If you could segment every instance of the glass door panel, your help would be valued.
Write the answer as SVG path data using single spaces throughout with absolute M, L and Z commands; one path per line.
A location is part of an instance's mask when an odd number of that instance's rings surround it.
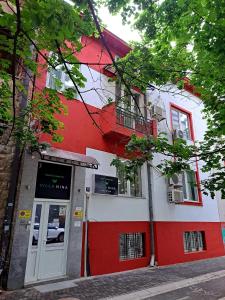
M 53 244 L 64 243 L 65 227 L 66 218 L 67 206 L 65 205 L 51 205 L 53 204 L 49 205 L 48 218 L 47 229 L 46 244 Z
M 41 216 L 42 208 L 42 204 L 37 204 L 35 209 L 35 213 L 33 227 L 33 233 L 32 242 L 32 246 L 34 246 L 38 245 L 39 235 L 40 226 Z

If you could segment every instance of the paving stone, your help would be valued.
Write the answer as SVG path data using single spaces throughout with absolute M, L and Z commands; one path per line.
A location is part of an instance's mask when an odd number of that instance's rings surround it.
M 0 296 L 0 300 L 84 300 L 97 300 L 105 298 L 112 299 L 113 297 L 141 291 L 163 285 L 203 275 L 209 273 L 225 270 L 225 256 L 217 258 L 164 267 L 154 268 L 147 268 L 114 274 L 101 276 L 92 277 L 85 279 L 71 281 L 66 281 L 58 283 L 59 287 L 57 290 L 46 290 L 41 292 L 34 287 L 10 292 L 3 292 Z M 211 281 L 206 283 L 180 289 L 168 293 L 168 298 L 163 295 L 155 296 L 150 298 L 146 297 L 146 299 L 164 300 L 182 300 L 203 299 L 205 294 L 206 299 L 210 299 L 210 295 L 212 296 L 211 300 L 221 298 L 225 296 L 225 291 L 224 278 L 218 279 L 219 285 L 213 284 L 219 291 L 219 293 L 213 292 L 213 285 Z M 189 293 L 194 297 L 186 298 L 188 294 L 184 293 Z M 75 285 L 70 287 L 72 281 Z M 62 283 L 65 285 L 63 289 Z M 210 289 L 206 290 L 210 285 Z

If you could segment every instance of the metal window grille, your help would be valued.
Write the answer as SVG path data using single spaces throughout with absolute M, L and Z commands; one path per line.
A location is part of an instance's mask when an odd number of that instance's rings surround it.
M 124 233 L 120 235 L 120 260 L 124 260 L 133 259 L 144 257 L 144 233 Z
M 192 232 L 184 232 L 184 251 L 187 252 L 191 252 L 202 251 L 205 247 L 205 236 L 203 231 L 194 231 Z

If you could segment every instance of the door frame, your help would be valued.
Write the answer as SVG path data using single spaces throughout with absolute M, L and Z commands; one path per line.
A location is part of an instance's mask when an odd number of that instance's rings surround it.
M 30 227 L 30 233 L 28 245 L 26 265 L 25 272 L 24 281 L 24 285 L 28 285 L 33 283 L 46 281 L 51 280 L 57 278 L 62 278 L 66 276 L 67 268 L 68 246 L 69 238 L 70 234 L 71 216 L 71 200 L 73 197 L 73 188 L 74 178 L 75 176 L 74 171 L 75 167 L 73 165 L 57 162 L 44 160 L 40 159 L 39 161 L 38 159 L 38 165 L 40 162 L 47 163 L 69 166 L 71 167 L 71 174 L 70 195 L 70 199 L 57 199 L 35 198 L 35 196 L 33 202 L 32 217 Z M 33 209 L 35 209 L 37 204 L 44 204 L 45 206 L 45 203 L 52 204 L 66 204 L 68 208 L 66 214 L 66 219 L 67 233 L 67 237 L 64 242 L 65 243 L 64 248 L 65 246 L 65 254 L 64 261 L 65 261 L 63 269 L 65 274 L 63 275 L 45 279 L 38 279 L 38 268 L 40 261 L 40 256 L 41 254 L 38 255 L 35 267 L 35 275 L 34 280 L 31 280 L 27 279 L 27 265 L 29 261 L 30 256 L 30 252 L 32 251 L 33 228 L 35 221 L 35 216 L 36 210 Z M 40 222 L 43 222 L 44 216 L 46 215 L 46 211 L 41 213 L 41 217 Z M 40 244 L 42 243 L 38 243 L 37 248 L 37 252 L 39 251 L 40 252 L 41 245 Z M 42 227 L 41 234 L 42 236 L 43 232 L 43 225 Z M 36 186 L 36 181 L 35 183 L 35 188 Z
M 43 200 L 45 201 L 34 201 L 33 206 L 32 222 L 31 223 L 28 251 L 26 267 L 25 276 L 25 284 L 32 284 L 30 283 L 45 281 L 63 277 L 66 275 L 67 260 L 68 248 L 69 235 L 70 225 L 70 200 L 59 200 L 55 201 L 48 199 Z M 67 208 L 66 213 L 65 231 L 64 242 L 64 254 L 62 270 L 63 268 L 63 274 L 58 276 L 53 277 L 44 279 L 44 278 L 39 279 L 39 269 L 41 257 L 43 254 L 43 247 L 42 243 L 46 241 L 42 238 L 45 234 L 44 232 L 46 228 L 45 228 L 48 222 L 48 218 L 49 210 L 50 205 L 58 205 L 56 204 L 66 205 Z M 39 203 L 42 205 L 42 210 L 41 212 L 40 225 L 42 222 L 42 226 L 40 226 L 39 237 L 41 237 L 38 242 L 37 247 L 33 249 L 32 240 L 33 242 L 33 230 L 35 219 L 36 207 Z M 37 254 L 35 265 L 35 274 L 33 278 L 29 279 L 28 275 L 27 266 L 29 262 L 31 255 L 32 251 L 35 251 Z M 46 252 L 46 247 L 45 250 Z

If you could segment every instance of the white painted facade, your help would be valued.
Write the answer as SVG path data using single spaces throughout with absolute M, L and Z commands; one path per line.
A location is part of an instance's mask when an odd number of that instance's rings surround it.
M 115 155 L 105 152 L 87 148 L 86 154 L 96 158 L 100 162 L 99 170 L 86 170 L 86 187 L 91 187 L 91 194 L 89 202 L 88 215 L 89 220 L 94 221 L 149 221 L 148 199 L 146 166 L 142 166 L 142 198 L 138 198 L 123 196 L 100 195 L 93 193 L 93 173 L 111 176 L 116 176 L 116 167 L 110 166 L 111 162 Z M 203 206 L 171 204 L 167 200 L 167 181 L 156 169 L 152 169 L 152 176 L 154 221 L 176 221 L 199 222 L 216 222 L 220 221 L 217 201 L 212 199 L 208 196 L 203 195 Z M 181 107 L 190 112 L 191 111 L 195 138 L 196 142 L 202 140 L 206 129 L 206 123 L 202 116 L 203 105 L 200 99 L 185 91 L 178 90 L 175 86 L 167 85 L 161 89 L 165 92 L 151 91 L 147 93 L 147 100 L 164 108 L 166 112 L 166 120 L 162 121 L 158 124 L 158 132 L 167 132 L 169 139 L 171 136 L 170 104 L 174 104 Z M 91 90 L 90 92 L 84 93 L 84 98 L 87 103 L 100 108 L 106 104 L 108 97 L 115 95 L 115 83 L 109 82 L 107 77 L 93 70 L 89 71 L 86 65 L 83 69 L 84 74 L 87 78 L 86 91 L 94 84 L 96 89 L 106 88 L 97 96 L 96 91 Z M 161 154 L 156 154 L 152 164 L 156 165 L 164 158 Z M 201 170 L 201 161 L 199 164 L 199 171 L 200 179 L 206 178 L 208 174 L 202 174 Z M 196 169 L 195 162 L 192 169 Z
M 105 152 L 93 149 L 87 148 L 86 154 L 96 158 L 100 164 L 98 170 L 88 169 L 86 171 L 86 178 L 85 182 L 86 186 L 91 188 L 91 193 L 89 201 L 88 212 L 88 220 L 93 221 L 149 221 L 148 201 L 147 192 L 147 185 L 146 166 L 142 167 L 142 197 L 137 197 L 137 198 L 120 195 L 116 196 L 112 195 L 102 195 L 93 193 L 94 186 L 93 179 L 93 174 L 99 174 L 109 176 L 116 176 L 116 168 L 110 165 L 112 161 L 116 156 L 110 153 Z
M 80 88 L 80 91 L 86 103 L 95 107 L 100 108 L 109 103 L 108 99 L 115 99 L 115 82 L 109 82 L 109 77 L 106 76 L 90 68 L 86 65 L 81 65 L 81 72 L 84 76 L 86 79 L 85 87 L 84 88 Z M 80 100 L 80 98 L 78 95 L 78 99 Z
M 165 178 L 158 172 L 154 168 L 153 173 L 153 193 L 154 217 L 155 221 L 170 221 L 213 222 L 219 222 L 219 217 L 217 201 L 208 196 L 202 194 L 203 200 L 203 206 L 170 204 L 166 201 L 167 197 L 167 186 Z M 159 132 L 166 132 L 170 137 L 171 135 L 170 105 L 174 104 L 188 111 L 192 114 L 192 118 L 195 140 L 199 141 L 203 140 L 204 133 L 206 129 L 206 123 L 202 116 L 203 105 L 201 100 L 188 92 L 179 90 L 173 86 L 169 85 L 162 88 L 165 92 L 160 92 L 154 91 L 148 94 L 148 98 L 154 103 L 164 108 L 166 112 L 166 120 L 160 122 L 158 125 Z M 198 161 L 200 180 L 207 178 L 207 174 L 201 172 L 201 167 L 202 163 Z M 163 159 L 163 155 L 157 154 L 154 159 L 153 163 L 156 165 Z M 194 162 L 191 167 L 194 171 L 197 168 Z

